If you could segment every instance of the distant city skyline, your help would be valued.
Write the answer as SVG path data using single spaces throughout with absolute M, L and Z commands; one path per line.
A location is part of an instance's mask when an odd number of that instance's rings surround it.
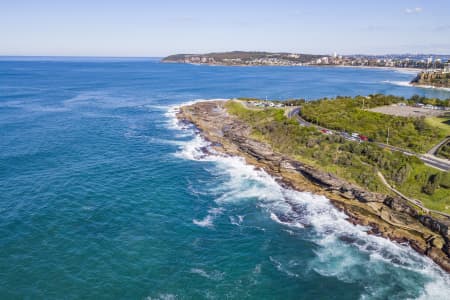
M 1 40 L 0 55 L 61 56 L 100 56 L 159 57 L 177 53 L 199 53 L 232 51 L 236 50 L 328 54 L 400 54 L 405 53 L 450 54 L 450 1 L 443 0 L 427 1 L 423 0 L 375 1 L 368 3 L 354 0 L 342 1 L 319 0 L 315 1 L 239 1 L 233 0 L 221 2 L 169 0 L 155 3 L 141 0 L 118 1 L 114 0 L 86 1 L 15 0 L 0 2 L 0 32 Z

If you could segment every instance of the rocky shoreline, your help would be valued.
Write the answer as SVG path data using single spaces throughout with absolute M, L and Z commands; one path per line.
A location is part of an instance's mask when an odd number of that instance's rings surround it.
M 410 82 L 411 85 L 420 87 L 429 88 L 434 88 L 446 90 L 450 90 L 450 73 L 445 73 L 441 71 L 437 71 L 427 72 L 421 71 L 423 72 L 418 73 L 416 77 Z
M 450 274 L 450 219 L 444 217 L 424 214 L 400 197 L 380 194 L 368 191 L 328 173 L 316 169 L 280 153 L 276 153 L 267 145 L 250 138 L 251 128 L 243 122 L 228 114 L 224 107 L 225 101 L 207 101 L 181 107 L 177 117 L 181 121 L 194 124 L 200 131 L 201 136 L 209 141 L 215 150 L 225 154 L 244 157 L 248 163 L 264 170 L 276 178 L 284 186 L 300 191 L 306 191 L 326 196 L 335 206 L 347 214 L 351 222 L 371 227 L 369 232 L 402 243 L 407 243 L 418 252 L 429 257 Z

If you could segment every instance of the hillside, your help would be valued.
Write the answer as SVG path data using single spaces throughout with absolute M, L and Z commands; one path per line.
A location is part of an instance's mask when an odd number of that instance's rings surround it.
M 447 136 L 447 132 L 443 129 L 437 126 L 433 126 L 422 117 L 405 117 L 385 114 L 372 111 L 368 109 L 377 107 L 401 103 L 406 105 L 407 101 L 401 97 L 378 95 L 373 95 L 366 97 L 339 97 L 335 99 L 321 99 L 317 101 L 311 101 L 302 106 L 300 113 L 303 118 L 309 121 L 334 130 L 343 130 L 350 133 L 357 132 L 362 134 L 377 142 L 388 143 L 393 146 L 410 150 L 414 152 L 423 153 L 429 150 L 440 141 Z M 403 111 L 408 107 L 403 106 Z M 428 99 L 418 99 L 425 101 Z M 448 101 L 443 103 L 447 105 Z
M 300 65 L 311 62 L 324 57 L 324 55 L 298 54 L 284 53 L 256 52 L 235 51 L 231 52 L 212 53 L 204 54 L 177 54 L 166 57 L 161 61 L 166 62 L 191 63 L 221 65 Z

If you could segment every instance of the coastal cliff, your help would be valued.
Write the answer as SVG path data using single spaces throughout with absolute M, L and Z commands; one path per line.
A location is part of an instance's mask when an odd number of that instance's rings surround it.
M 431 72 L 422 72 L 417 75 L 411 82 L 411 84 L 421 86 L 429 86 L 441 88 L 450 88 L 450 73 L 448 73 L 440 71 L 435 71 Z
M 282 185 L 300 191 L 306 191 L 326 196 L 336 207 L 348 215 L 351 222 L 371 227 L 370 232 L 401 243 L 407 243 L 415 250 L 431 258 L 444 269 L 450 273 L 450 220 L 444 216 L 430 215 L 425 214 L 400 197 L 371 192 L 364 189 L 355 184 L 346 181 L 330 173 L 324 172 L 281 153 L 277 153 L 267 144 L 251 138 L 252 128 L 246 123 L 227 112 L 224 101 L 208 101 L 182 107 L 177 115 L 180 120 L 194 124 L 201 131 L 201 135 L 210 142 L 215 150 L 228 155 L 235 155 L 244 157 L 248 163 L 264 170 L 279 180 Z M 205 154 L 209 151 L 204 148 Z

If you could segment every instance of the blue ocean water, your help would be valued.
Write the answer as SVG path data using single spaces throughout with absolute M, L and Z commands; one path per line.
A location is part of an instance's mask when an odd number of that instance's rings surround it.
M 450 278 L 428 259 L 420 256 L 407 247 L 367 234 L 366 228 L 354 226 L 323 197 L 284 189 L 265 173 L 245 164 L 241 159 L 216 155 L 205 157 L 198 148 L 206 143 L 194 133 L 196 129 L 176 123 L 174 114 L 180 104 L 200 99 L 225 98 L 240 96 L 277 98 L 282 99 L 291 97 L 313 99 L 327 96 L 384 93 L 407 96 L 415 94 L 445 98 L 450 97 L 450 92 L 403 86 L 414 74 L 389 70 L 340 68 L 290 67 L 218 67 L 159 63 L 157 59 L 37 58 L 1 58 L 0 63 L 0 299 L 370 299 L 447 299 L 450 292 Z

